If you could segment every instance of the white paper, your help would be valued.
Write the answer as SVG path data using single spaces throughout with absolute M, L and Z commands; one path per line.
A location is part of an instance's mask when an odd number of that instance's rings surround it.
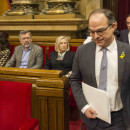
M 111 120 L 110 105 L 109 98 L 107 92 L 104 91 L 90 86 L 84 83 L 82 83 L 82 86 L 83 92 L 88 103 L 96 112 L 98 114 L 95 116 L 102 120 L 110 124 L 111 124 Z

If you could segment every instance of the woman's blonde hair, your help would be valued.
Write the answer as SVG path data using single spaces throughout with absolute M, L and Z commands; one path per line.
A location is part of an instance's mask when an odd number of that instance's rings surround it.
M 70 50 L 69 41 L 68 43 L 68 38 L 65 36 L 60 36 L 58 37 L 57 38 L 55 44 L 55 51 L 60 52 L 59 48 L 59 44 L 60 44 L 62 39 L 65 39 L 67 43 L 67 47 L 66 51 L 69 51 Z

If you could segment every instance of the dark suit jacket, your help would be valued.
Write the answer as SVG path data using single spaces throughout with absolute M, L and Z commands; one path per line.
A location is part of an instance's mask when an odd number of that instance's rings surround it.
M 54 51 L 52 52 L 51 52 L 50 56 L 47 62 L 44 67 L 44 69 L 58 70 L 62 70 L 64 75 L 65 75 L 70 71 L 72 70 L 73 58 L 74 60 L 75 53 L 71 51 L 67 51 L 64 56 L 63 60 L 60 61 L 56 60 L 58 56 L 58 52 Z
M 122 30 L 120 33 L 120 38 L 118 39 L 122 42 L 124 42 L 128 44 L 129 44 L 128 35 L 128 31 L 129 33 L 128 29 L 124 29 L 126 30 Z
M 29 56 L 27 68 L 35 69 L 39 69 L 42 68 L 43 60 L 43 51 L 41 47 L 37 45 L 32 44 L 31 47 L 31 51 Z M 16 46 L 13 54 L 9 61 L 6 63 L 5 67 L 13 67 L 15 66 L 16 68 L 20 68 L 19 67 L 21 63 L 22 54 L 23 50 L 22 49 L 22 45 L 18 46 Z
M 87 84 L 89 85 L 97 88 L 97 85 L 95 73 L 95 56 L 96 44 L 93 42 L 92 42 L 85 45 L 83 45 L 79 46 L 75 55 L 72 71 L 72 74 L 70 78 L 70 82 L 72 90 L 78 106 L 80 110 L 87 104 L 88 104 L 86 100 L 82 91 L 81 81 L 83 81 Z M 119 90 L 121 95 L 121 98 L 123 103 L 123 107 L 126 108 L 130 105 L 130 96 L 127 96 L 128 95 L 130 95 L 130 57 L 130 46 L 121 42 L 117 41 L 118 55 L 118 77 L 119 83 L 118 81 L 119 86 Z M 93 128 L 96 126 L 97 120 L 95 119 L 88 119 L 85 115 L 81 113 L 81 117 L 84 123 L 91 128 Z M 125 54 L 125 56 L 122 60 L 120 57 L 122 53 L 123 51 Z M 126 78 L 123 83 L 122 80 L 123 78 Z M 127 91 L 127 94 L 127 95 L 124 93 Z M 127 61 L 125 60 L 127 57 Z M 129 83 L 128 85 L 126 84 Z M 125 68 L 124 66 L 125 64 Z M 126 89 L 127 88 L 128 88 L 127 90 Z

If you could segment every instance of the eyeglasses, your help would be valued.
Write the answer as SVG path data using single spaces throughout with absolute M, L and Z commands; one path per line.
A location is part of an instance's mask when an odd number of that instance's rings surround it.
M 107 28 L 100 29 L 96 31 L 90 30 L 89 28 L 89 32 L 92 36 L 93 35 L 96 33 L 101 36 L 102 35 L 103 35 L 105 31 L 106 31 L 108 27 L 109 27 L 113 24 L 111 24 L 106 27 Z

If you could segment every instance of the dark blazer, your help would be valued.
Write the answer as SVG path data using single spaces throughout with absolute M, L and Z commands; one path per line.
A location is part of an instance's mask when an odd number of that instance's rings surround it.
M 75 55 L 72 71 L 72 74 L 70 78 L 70 84 L 75 98 L 78 106 L 80 110 L 87 104 L 88 104 L 84 96 L 82 89 L 81 81 L 83 81 L 87 84 L 89 85 L 97 88 L 97 85 L 95 73 L 95 56 L 96 44 L 93 42 L 92 42 L 85 45 L 83 45 L 79 46 Z M 130 46 L 121 42 L 117 41 L 118 55 L 118 77 L 119 83 L 118 81 L 119 86 L 119 90 L 121 95 L 121 98 L 123 103 L 123 107 L 126 108 L 128 107 L 126 106 L 130 106 L 130 58 Z M 88 119 L 85 115 L 81 113 L 81 118 L 85 124 L 91 128 L 93 128 L 96 126 L 97 122 L 97 120 L 95 119 Z M 122 60 L 120 57 L 123 51 L 125 55 L 125 56 Z M 124 80 L 124 84 L 122 81 L 123 78 L 127 78 Z M 127 90 L 127 96 L 126 93 L 126 89 L 129 90 L 128 92 Z M 125 62 L 125 60 L 127 57 L 127 61 Z M 125 64 L 125 68 L 124 66 L 124 62 Z M 128 86 L 127 84 L 128 82 Z
M 35 69 L 39 69 L 42 68 L 43 60 L 43 51 L 41 47 L 37 45 L 31 44 L 31 50 L 28 61 L 27 68 Z M 22 45 L 18 46 L 16 46 L 13 54 L 9 61 L 6 63 L 5 67 L 13 67 L 15 66 L 16 68 L 20 68 L 19 67 L 21 63 L 22 54 L 23 50 L 22 49 Z
M 47 62 L 44 67 L 44 69 L 57 70 L 62 70 L 64 75 L 65 75 L 70 71 L 72 70 L 73 58 L 74 60 L 75 53 L 71 51 L 67 51 L 64 56 L 63 60 L 59 61 L 57 60 L 58 54 L 58 52 L 54 51 L 53 50 L 50 54 L 50 56 Z
M 129 44 L 128 35 L 128 31 L 129 33 L 128 29 L 124 29 L 126 30 L 122 30 L 120 33 L 120 38 L 118 39 L 122 42 L 124 42 L 128 44 Z

